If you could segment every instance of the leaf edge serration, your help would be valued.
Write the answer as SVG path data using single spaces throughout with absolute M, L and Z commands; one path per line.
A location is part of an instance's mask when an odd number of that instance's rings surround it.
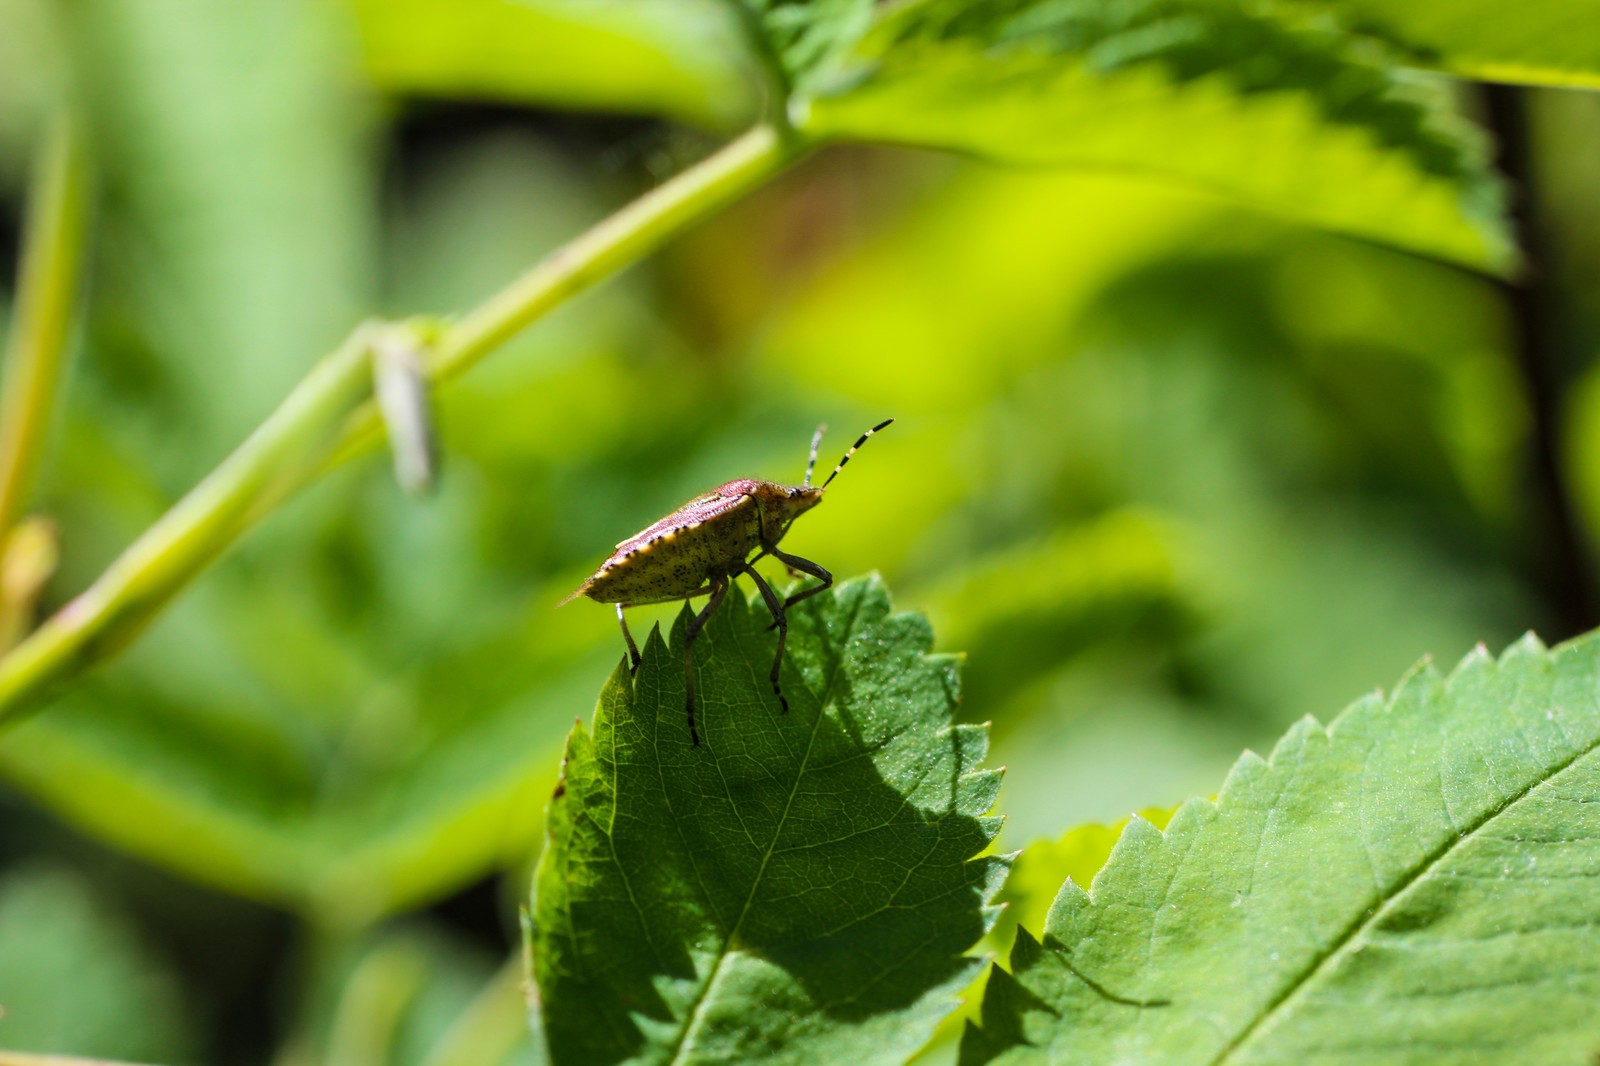
M 1354 918 L 1293 984 L 1269 1000 L 1264 1016 L 1233 1037 L 1211 1062 L 1256 1061 L 1255 1038 L 1272 1033 L 1284 1017 L 1278 1011 L 1364 948 L 1365 940 L 1386 916 L 1399 910 L 1424 877 L 1437 872 L 1485 826 L 1600 751 L 1600 687 L 1592 679 L 1600 669 L 1600 634 L 1591 634 L 1550 648 L 1529 632 L 1495 657 L 1480 642 L 1443 675 L 1429 656 L 1420 660 L 1386 693 L 1376 690 L 1352 702 L 1325 724 L 1310 714 L 1292 723 L 1265 758 L 1248 749 L 1233 763 L 1215 800 L 1196 797 L 1183 804 L 1163 831 L 1135 816 L 1125 828 L 1108 859 L 1086 888 L 1066 880 L 1053 902 L 1040 938 L 1021 928 L 1004 967 L 993 966 L 980 1022 L 969 1022 L 963 1034 L 960 1062 L 1079 1061 L 1066 1052 L 1057 1054 L 1030 1033 L 1028 1019 L 1064 1019 L 1061 1003 L 1053 1004 L 1028 985 L 1032 970 L 1047 964 L 1061 968 L 1088 986 L 1094 982 L 1073 967 L 1074 937 L 1094 912 L 1119 904 L 1115 883 L 1141 865 L 1157 874 L 1182 862 L 1203 840 L 1207 827 L 1260 797 L 1258 791 L 1307 759 L 1339 755 L 1339 740 L 1367 737 L 1397 716 L 1414 715 L 1425 724 L 1430 713 L 1446 721 L 1455 701 L 1478 701 L 1494 709 L 1519 710 L 1528 720 L 1514 722 L 1519 731 L 1540 718 L 1571 748 L 1569 755 L 1529 763 L 1523 787 L 1512 788 L 1503 802 L 1486 806 L 1479 816 L 1384 887 L 1375 906 Z M 1573 677 L 1560 672 L 1565 661 L 1580 656 L 1593 660 L 1586 673 Z M 1119 1000 L 1131 1006 L 1162 1008 L 1170 1001 L 1129 996 Z M 1575 722 L 1588 728 L 1574 740 L 1566 728 Z

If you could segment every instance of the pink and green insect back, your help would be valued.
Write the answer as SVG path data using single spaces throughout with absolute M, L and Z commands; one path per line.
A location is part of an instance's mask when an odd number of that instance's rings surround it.
M 641 659 L 622 612 L 628 606 L 669 602 L 707 595 L 711 598 L 689 623 L 684 644 L 686 708 L 691 743 L 698 746 L 692 643 L 740 573 L 751 577 L 773 617 L 778 636 L 770 682 L 784 714 L 789 709 L 778 679 L 788 630 L 786 609 L 831 587 L 832 574 L 816 563 L 777 549 L 793 520 L 821 502 L 823 492 L 867 439 L 895 421 L 891 417 L 868 430 L 849 448 L 822 486 L 811 485 L 819 445 L 826 426 L 819 426 L 812 440 L 804 481 L 798 487 L 754 479 L 732 480 L 694 499 L 618 545 L 610 558 L 562 603 L 584 596 L 603 603 L 614 603 L 634 671 Z M 822 582 L 781 600 L 752 564 L 769 555 L 797 571 L 816 577 Z

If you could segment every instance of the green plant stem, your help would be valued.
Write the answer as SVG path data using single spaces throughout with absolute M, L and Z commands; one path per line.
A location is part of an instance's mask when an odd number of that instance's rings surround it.
M 634 201 L 556 251 L 456 323 L 431 345 L 426 370 L 435 385 L 455 378 L 528 325 L 598 281 L 635 262 L 690 225 L 775 176 L 804 154 L 805 147 L 792 132 L 761 125 L 708 159 Z M 345 428 L 340 448 L 329 454 L 329 468 L 372 446 L 383 428 L 374 405 L 366 404 L 354 412 Z
M 256 522 L 294 492 L 379 439 L 382 427 L 374 402 L 368 327 L 363 327 L 317 365 L 270 417 L 229 457 L 133 543 L 85 592 L 73 599 L 0 661 L 0 724 L 40 706 L 65 683 L 121 648 L 189 581 Z M 672 236 L 780 172 L 798 157 L 802 147 L 781 130 L 763 126 L 752 130 L 707 159 L 647 193 L 563 247 L 440 334 L 429 346 L 428 376 L 436 384 L 454 378 L 513 335 L 576 294 L 652 252 Z
M 51 126 L 29 199 L 18 287 L 4 361 L 4 379 L 0 386 L 0 544 L 24 511 L 55 404 L 80 280 L 88 197 L 84 148 L 70 119 L 62 115 Z

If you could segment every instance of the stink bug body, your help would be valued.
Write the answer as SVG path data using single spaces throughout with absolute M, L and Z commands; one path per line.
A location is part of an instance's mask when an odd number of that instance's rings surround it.
M 624 607 L 710 596 L 708 601 L 687 626 L 684 651 L 687 719 L 692 744 L 699 746 L 692 653 L 694 640 L 726 594 L 734 577 L 745 573 L 754 582 L 773 617 L 778 636 L 770 683 L 784 713 L 789 709 L 778 679 L 787 635 L 786 609 L 831 587 L 832 575 L 818 563 L 782 552 L 777 545 L 795 519 L 821 502 L 824 490 L 866 440 L 893 422 L 892 417 L 861 434 L 820 487 L 811 483 L 824 426 L 818 428 L 812 440 L 804 482 L 797 486 L 752 479 L 733 480 L 687 503 L 639 533 L 619 543 L 613 555 L 562 603 L 581 596 L 614 605 L 635 671 L 641 656 L 625 622 Z M 751 564 L 768 555 L 822 582 L 781 600 Z

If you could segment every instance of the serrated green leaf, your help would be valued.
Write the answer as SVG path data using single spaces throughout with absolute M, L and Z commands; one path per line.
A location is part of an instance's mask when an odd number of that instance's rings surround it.
M 988 902 L 1005 871 L 1004 858 L 976 858 L 997 832 L 999 820 L 989 816 L 1000 774 L 978 768 L 987 744 L 983 727 L 951 724 L 957 684 L 955 659 L 929 654 L 931 631 L 920 615 L 892 614 L 881 582 L 861 578 L 793 609 L 784 676 L 791 712 L 780 716 L 765 676 L 774 647 L 765 612 L 731 596 L 695 644 L 703 746 L 691 747 L 684 716 L 681 614 L 670 648 L 653 632 L 636 679 L 621 666 L 604 688 L 592 730 L 577 726 L 570 737 L 563 782 L 548 811 L 549 841 L 536 876 L 534 955 L 546 1031 L 555 1062 L 900 1062 L 925 1041 L 975 971 L 976 961 L 962 957 L 994 919 Z
M 1396 72 L 1396 58 L 1329 19 L 1274 5 L 1244 5 L 1221 0 L 1150 0 L 1114 5 L 1023 0 L 981 5 L 965 0 L 926 0 L 901 7 L 884 18 L 832 76 L 813 78 L 814 94 L 794 104 L 795 123 L 816 137 L 888 141 L 958 150 L 1011 162 L 1116 169 L 1172 178 L 1292 219 L 1481 268 L 1509 270 L 1515 255 L 1503 225 L 1500 192 L 1477 133 L 1457 117 L 1444 89 Z
M 1445 70 L 1486 80 L 1534 84 L 1600 87 L 1600 3 L 1595 0 L 1531 0 L 1510 4 L 1495 0 L 1408 0 L 1404 4 L 1385 0 L 1336 0 L 1328 5 L 1365 30 L 1376 32 Z
M 1065 884 L 1051 908 L 1042 943 L 1020 931 L 1008 973 L 997 969 L 989 982 L 981 1029 L 968 1030 L 963 1062 L 1363 1063 L 1588 1062 L 1600 1040 L 1600 805 L 1600 638 L 1589 637 L 1548 652 L 1530 636 L 1496 662 L 1479 649 L 1446 679 L 1426 665 L 1409 675 L 1391 696 L 1360 700 L 1326 728 L 1305 718 L 1286 735 L 1267 761 L 1247 752 L 1231 772 L 1217 802 L 1190 801 L 1163 833 L 1138 820 L 1130 825 L 1088 892 Z

